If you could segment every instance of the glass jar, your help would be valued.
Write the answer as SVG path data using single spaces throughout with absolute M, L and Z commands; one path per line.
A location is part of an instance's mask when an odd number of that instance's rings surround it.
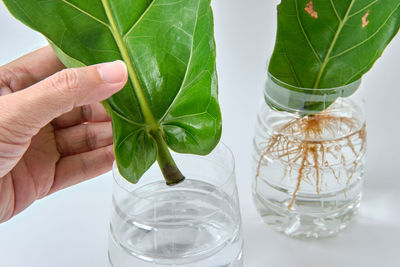
M 255 205 L 263 220 L 274 229 L 294 237 L 326 237 L 334 234 L 345 228 L 350 222 L 360 205 L 363 180 L 366 149 L 366 130 L 364 104 L 359 89 L 361 80 L 342 87 L 318 90 L 294 87 L 284 83 L 269 75 L 264 92 L 264 100 L 259 111 L 254 140 L 253 157 L 254 167 L 252 192 Z
M 162 267 L 169 266 L 192 267 L 242 267 L 242 239 L 241 220 L 235 175 L 234 158 L 230 150 L 224 144 L 219 144 L 215 150 L 207 156 L 187 155 L 173 153 L 174 160 L 186 177 L 186 181 L 174 186 L 167 186 L 156 163 L 147 171 L 138 184 L 132 184 L 126 181 L 119 173 L 115 164 L 113 169 L 114 185 L 112 206 L 113 210 L 110 227 L 109 248 L 109 259 L 111 266 L 118 267 Z

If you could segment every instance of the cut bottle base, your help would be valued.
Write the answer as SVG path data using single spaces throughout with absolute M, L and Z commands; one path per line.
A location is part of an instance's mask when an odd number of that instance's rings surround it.
M 351 201 L 346 202 L 346 204 L 337 209 L 330 208 L 327 212 L 322 212 L 319 209 L 312 213 L 314 203 L 303 201 L 299 198 L 295 202 L 302 202 L 303 207 L 308 204 L 308 210 L 307 214 L 302 212 L 295 207 L 290 210 L 287 207 L 287 203 L 274 203 L 263 198 L 256 194 L 254 194 L 254 201 L 259 213 L 266 224 L 276 231 L 280 232 L 291 237 L 298 238 L 323 238 L 330 237 L 335 235 L 344 229 L 349 225 L 359 209 L 361 198 L 361 194 L 359 195 Z
M 121 255 L 113 255 L 112 251 L 110 251 L 114 248 L 111 248 L 108 253 L 108 265 L 109 267 L 113 267 L 128 266 L 128 265 L 133 266 L 138 263 L 142 265 L 142 264 L 146 264 L 146 266 L 153 266 L 151 267 L 163 266 L 168 267 L 168 266 L 172 267 L 177 266 L 182 266 L 184 267 L 189 265 L 174 265 L 176 264 L 168 265 L 160 265 L 148 263 L 138 260 L 141 262 L 134 263 L 132 264 L 131 259 L 125 257 L 128 257 L 124 254 L 121 258 Z M 243 267 L 243 256 L 242 247 L 241 249 L 235 260 L 230 263 L 229 266 L 227 265 L 219 265 L 217 266 L 235 267 Z M 193 263 L 188 266 L 198 267 L 202 267 L 206 265 L 201 265 L 204 263 Z M 121 260 L 125 260 L 125 262 L 121 262 Z M 121 264 L 125 264 L 126 265 L 121 265 Z M 243 248 L 243 243 L 242 246 Z M 214 266 L 216 265 L 211 265 Z

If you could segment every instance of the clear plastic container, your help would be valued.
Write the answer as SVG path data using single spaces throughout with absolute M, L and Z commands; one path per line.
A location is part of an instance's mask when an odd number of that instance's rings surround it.
M 348 225 L 359 207 L 361 199 L 366 149 L 366 128 L 364 112 L 364 103 L 359 88 L 362 81 L 357 81 L 346 86 L 320 90 L 294 87 L 283 83 L 269 75 L 264 92 L 264 100 L 259 111 L 254 139 L 253 160 L 253 195 L 255 206 L 266 223 L 276 230 L 294 237 L 326 237 L 337 233 Z
M 174 153 L 173 157 L 182 172 L 186 176 L 186 180 L 180 184 L 171 187 L 166 185 L 157 163 L 143 176 L 138 184 L 131 184 L 121 177 L 115 165 L 113 171 L 114 180 L 113 211 L 110 227 L 109 248 L 109 257 L 110 265 L 116 267 L 164 267 L 168 266 L 191 267 L 242 267 L 242 249 L 243 245 L 239 204 L 235 177 L 234 160 L 232 153 L 225 145 L 221 144 L 208 156 L 187 155 Z

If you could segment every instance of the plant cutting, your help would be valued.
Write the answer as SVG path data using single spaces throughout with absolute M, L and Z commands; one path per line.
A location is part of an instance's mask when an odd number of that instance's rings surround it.
M 130 79 L 124 89 L 103 103 L 112 120 L 114 137 L 114 149 L 119 172 L 132 183 L 137 183 L 143 174 L 157 161 L 168 185 L 177 184 L 184 180 L 184 176 L 179 170 L 170 154 L 170 149 L 180 153 L 204 155 L 210 153 L 219 141 L 221 134 L 221 117 L 218 101 L 215 47 L 213 31 L 213 17 L 209 0 L 178 1 L 172 0 L 117 0 L 86 1 L 82 0 L 54 0 L 50 1 L 32 0 L 4 0 L 5 5 L 15 17 L 31 28 L 42 33 L 50 42 L 61 61 L 68 67 L 78 67 L 116 60 L 122 60 L 126 63 Z
M 14 16 L 33 29 L 40 32 L 47 38 L 62 62 L 68 67 L 79 67 L 122 59 L 126 64 L 130 80 L 121 91 L 103 103 L 112 120 L 116 162 L 113 167 L 114 189 L 110 227 L 108 256 L 110 265 L 119 267 L 132 266 L 217 266 L 242 267 L 242 244 L 240 216 L 234 169 L 234 158 L 229 149 L 222 144 L 217 147 L 221 136 L 221 117 L 218 99 L 215 46 L 213 28 L 213 15 L 209 0 L 37 0 L 3 0 Z M 167 188 L 164 183 L 176 186 Z M 156 160 L 160 168 L 154 166 Z
M 314 0 L 282 0 L 278 8 L 278 27 L 275 48 L 269 63 L 268 76 L 265 92 L 265 104 L 259 114 L 261 125 L 257 125 L 255 141 L 256 162 L 254 190 L 255 202 L 265 220 L 279 230 L 294 236 L 325 236 L 333 234 L 346 226 L 359 204 L 366 146 L 366 128 L 362 105 L 358 98 L 362 77 L 369 71 L 399 30 L 400 24 L 400 1 Z M 270 219 L 279 212 L 280 219 Z M 274 196 L 273 190 L 281 191 Z

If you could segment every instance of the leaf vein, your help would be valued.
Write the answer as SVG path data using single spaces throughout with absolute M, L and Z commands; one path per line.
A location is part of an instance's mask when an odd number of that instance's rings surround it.
M 193 60 L 194 48 L 194 39 L 198 21 L 200 9 L 200 4 L 201 0 L 198 0 L 198 4 L 196 13 L 195 22 L 193 30 L 192 41 L 190 52 L 190 56 L 188 62 L 184 78 L 183 79 L 180 87 L 178 91 L 173 100 L 164 114 L 161 118 L 160 121 L 163 121 L 170 111 L 172 107 L 177 100 L 183 90 L 185 86 L 185 84 L 189 75 L 189 71 L 191 66 L 192 58 Z
M 301 20 L 299 11 L 298 6 L 298 2 L 299 1 L 295 0 L 296 8 L 296 16 L 300 26 L 302 32 L 308 44 L 312 50 L 315 56 L 321 64 L 321 62 L 322 62 L 320 57 L 316 51 L 307 34 L 305 31 L 304 27 Z
M 287 61 L 292 72 L 292 75 L 295 79 L 298 86 L 302 86 L 300 81 L 291 62 L 288 57 L 284 46 L 282 46 L 283 53 L 285 58 Z
M 169 6 L 184 2 L 184 1 L 188 1 L 186 0 L 179 0 L 181 1 L 176 1 L 171 3 L 167 3 L 163 4 L 159 3 L 155 6 Z
M 131 124 L 142 127 L 145 127 L 145 124 L 139 123 L 135 121 L 131 120 L 127 118 L 123 115 L 119 113 L 119 112 L 114 109 L 112 109 L 112 112 L 116 114 L 114 115 L 116 115 L 122 119 L 130 123 Z
M 77 10 L 83 14 L 84 14 L 94 20 L 100 23 L 108 28 L 110 28 L 110 25 L 109 25 L 103 21 L 86 11 L 73 4 L 66 0 L 62 0 L 60 1 L 68 5 Z
M 144 129 L 138 129 L 134 131 L 133 131 L 129 134 L 118 144 L 117 148 L 119 148 L 131 137 L 138 132 Z
M 154 5 L 155 4 L 157 0 L 153 0 L 153 1 L 146 9 L 136 22 L 130 28 L 123 36 L 123 40 L 126 41 L 126 40 L 129 35 L 143 19 Z
M 363 8 L 358 11 L 355 12 L 349 16 L 349 18 L 353 17 L 364 11 L 379 1 L 377 0 L 375 0 Z
M 391 18 L 395 12 L 399 9 L 400 5 L 400 3 L 392 12 L 380 27 L 369 37 L 363 41 L 341 52 L 335 55 L 330 57 L 330 59 L 332 59 L 343 55 L 364 44 L 370 40 L 378 34 Z
M 374 56 L 363 68 L 348 79 L 345 83 L 346 84 L 350 83 L 353 79 L 365 71 L 368 67 L 369 66 L 372 64 L 378 55 L 379 53 L 379 51 L 377 51 Z
M 339 15 L 335 5 L 333 2 L 333 0 L 330 0 L 330 2 L 335 13 L 340 23 L 342 20 L 342 19 Z

